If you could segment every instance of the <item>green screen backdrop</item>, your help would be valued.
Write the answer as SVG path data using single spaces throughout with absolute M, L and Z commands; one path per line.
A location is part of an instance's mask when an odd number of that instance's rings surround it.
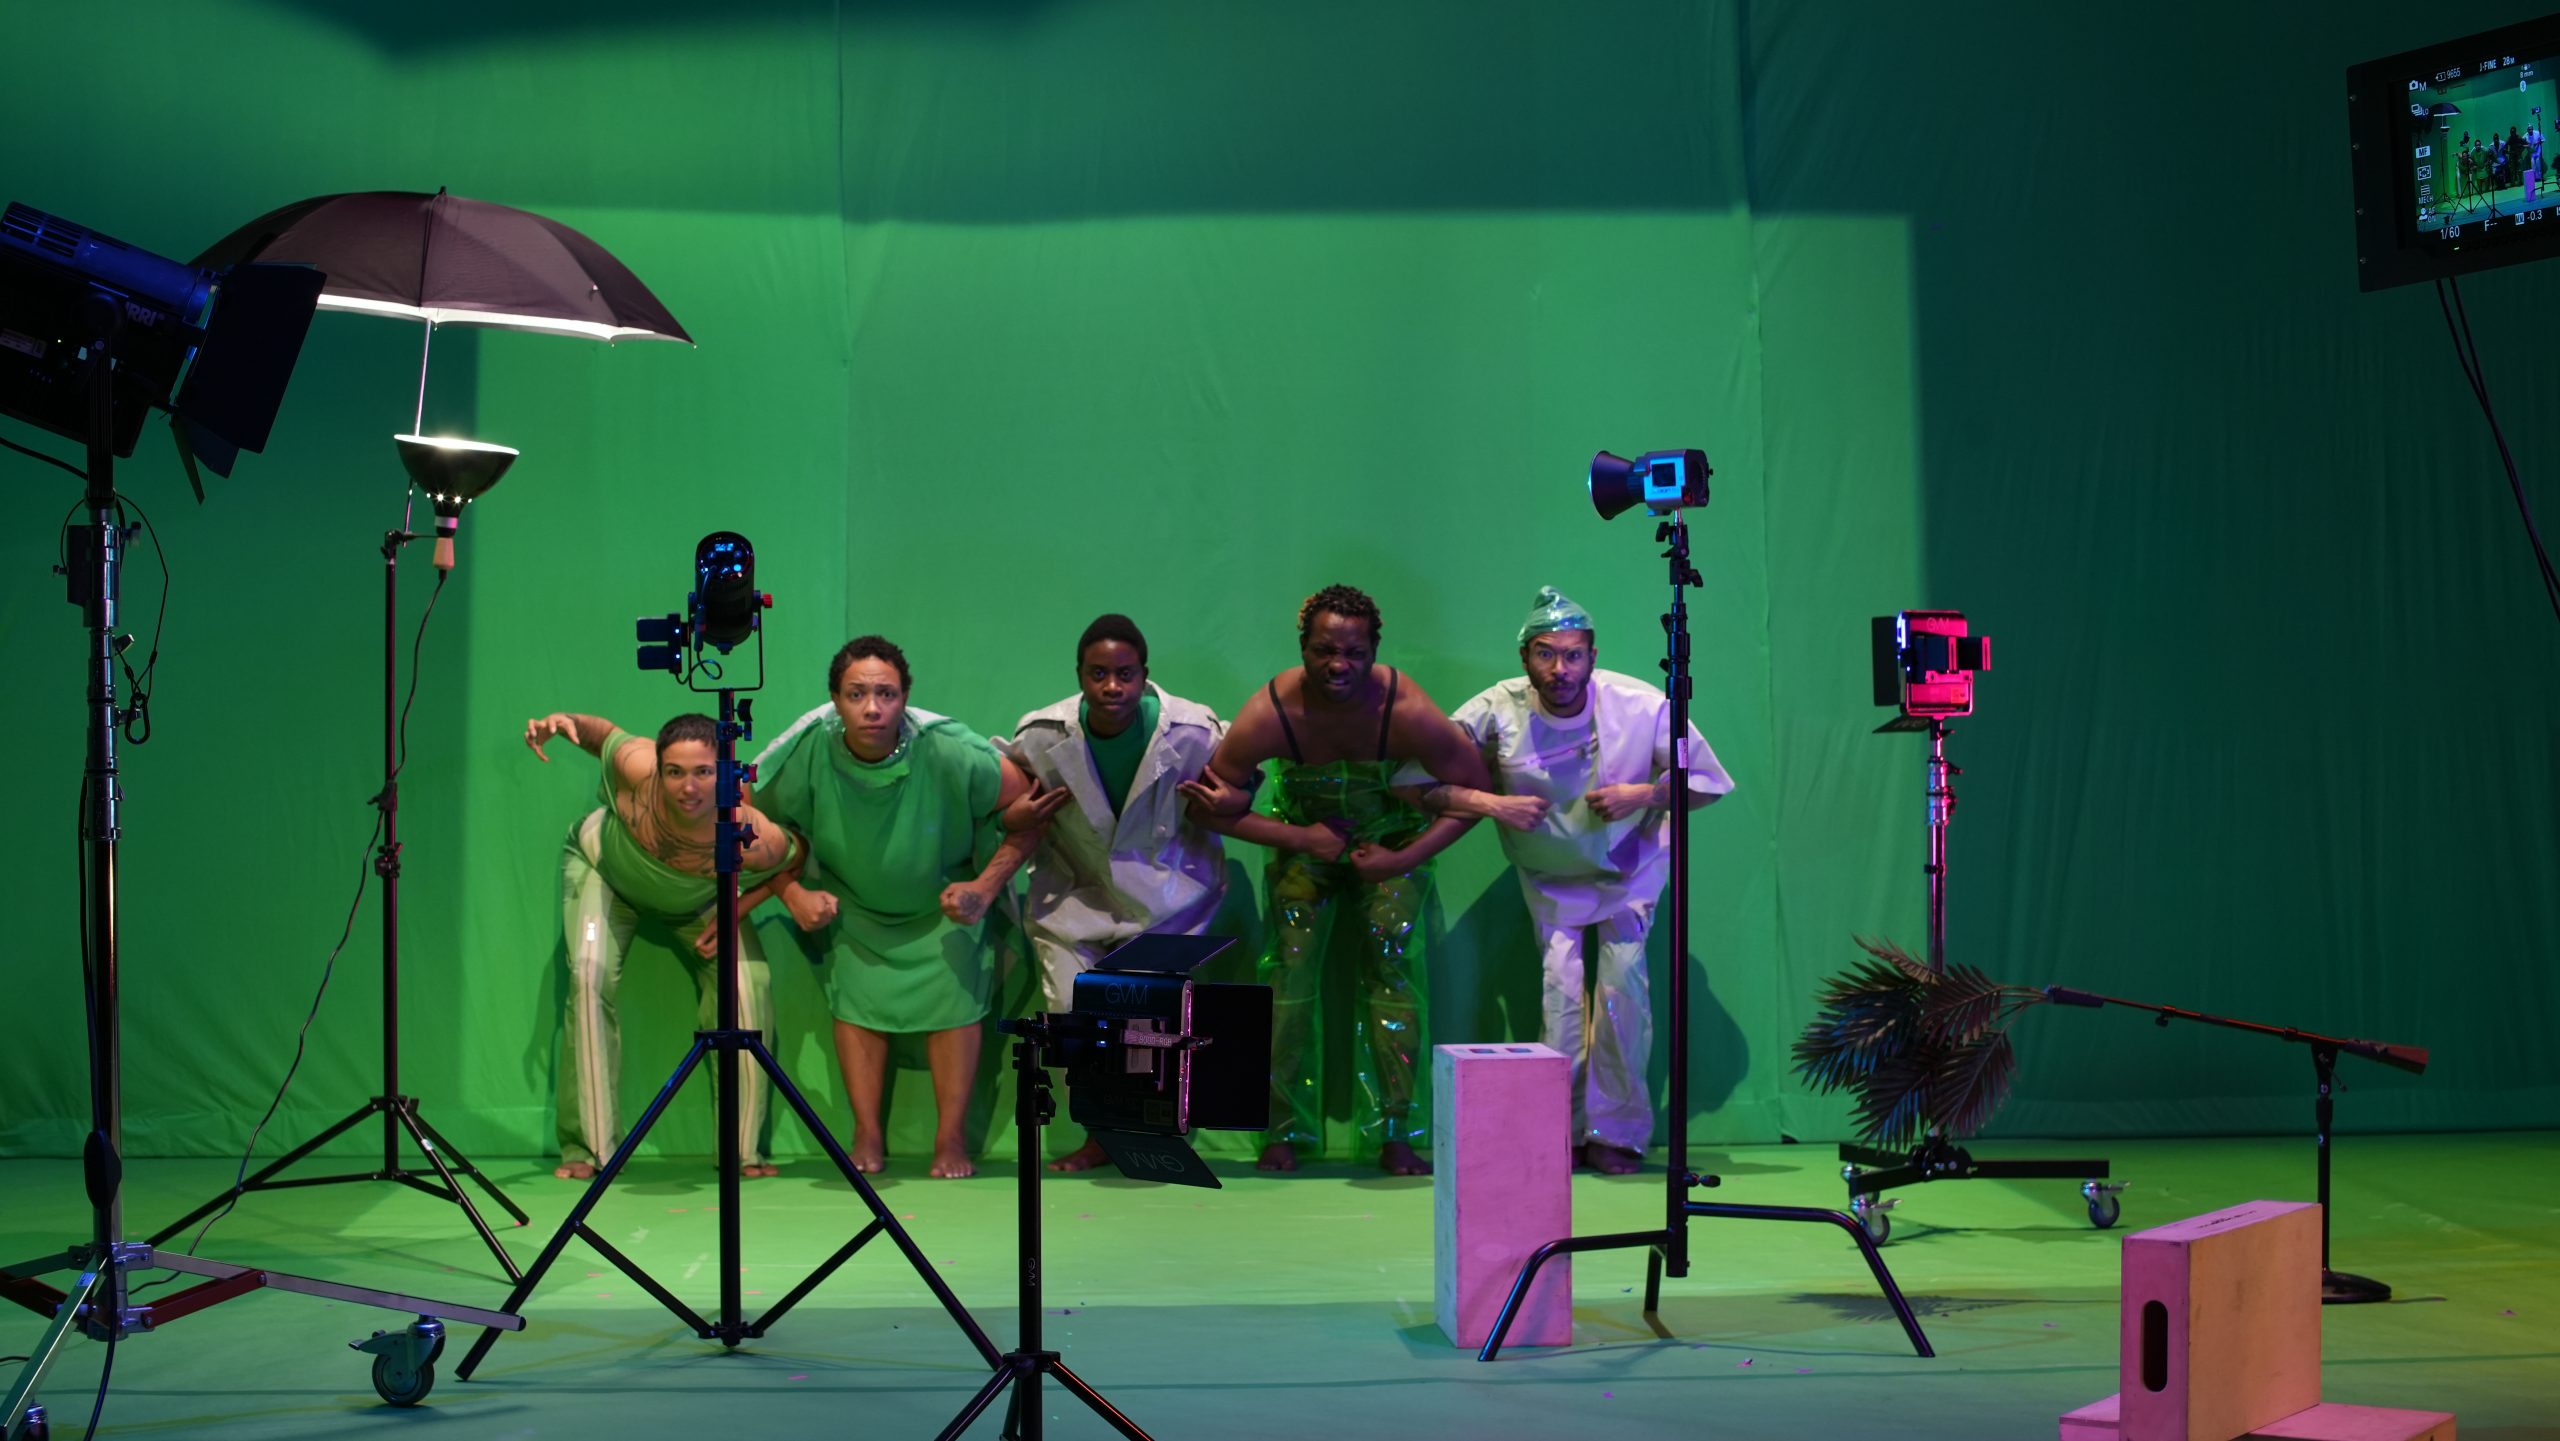
M 2348 63 L 2518 17 L 2488 5 L 2346 4 L 2309 30 L 2285 7 L 2181 6 L 2131 17 L 2046 6 L 1027 1 L 380 7 L 329 0 L 202 0 L 10 10 L 6 195 L 179 258 L 271 207 L 334 190 L 446 188 L 561 218 L 618 253 L 694 333 L 699 348 L 439 331 L 425 423 L 525 452 L 463 525 L 461 564 L 428 625 L 403 777 L 402 1088 L 475 1156 L 547 1149 L 559 1005 L 558 842 L 592 794 L 593 764 L 525 753 L 523 719 L 568 707 L 648 730 L 690 700 L 630 663 L 630 619 L 680 607 L 699 534 L 745 531 L 774 594 L 763 733 L 822 697 L 825 660 L 848 635 L 879 630 L 907 647 L 920 704 L 994 733 L 1072 688 L 1073 638 L 1104 609 L 1141 621 L 1161 684 L 1226 712 L 1293 656 L 1298 600 L 1333 580 L 1369 589 L 1385 611 L 1384 654 L 1449 707 L 1516 668 L 1511 636 L 1537 585 L 1558 583 L 1599 617 L 1603 664 L 1652 675 L 1667 592 L 1648 521 L 1594 519 L 1580 477 L 1592 450 L 1704 446 L 1718 470 L 1697 530 L 1696 716 L 1740 788 L 1695 820 L 1693 1138 L 1841 1138 L 1848 1110 L 1791 1078 L 1786 1050 L 1857 933 L 1922 943 L 1923 742 L 1872 735 L 1866 620 L 1899 607 L 1962 608 L 1996 643 L 1979 715 L 1956 726 L 1951 953 L 1996 974 L 2435 1048 L 2424 1078 L 2349 1064 L 2348 1128 L 2449 1129 L 2560 1123 L 2551 937 L 2560 930 L 2559 635 L 2429 295 L 2355 293 L 2340 80 Z M 126 752 L 122 891 L 128 1148 L 137 1155 L 236 1154 L 282 1077 L 361 878 L 380 774 L 381 534 L 404 518 L 393 446 L 417 402 L 418 326 L 328 313 L 316 320 L 273 444 L 196 507 L 155 430 L 119 481 L 152 517 L 171 570 L 151 742 Z M 0 653 L 20 721 L 0 1072 L 0 1154 L 74 1154 L 86 1121 L 74 879 L 84 633 L 51 569 L 71 478 L 1 454 L 14 523 L 0 539 Z M 2033 1013 L 2016 1029 L 2024 1066 L 1995 1134 L 2096 1136 L 2306 1129 L 2310 1067 L 2298 1049 L 2116 1013 Z M 1490 835 L 1443 858 L 1434 1040 L 1534 1037 L 1537 981 L 1525 913 Z M 380 1087 L 378 919 L 366 894 L 264 1152 L 304 1137 Z M 2556 449 L 2547 267 L 2478 275 L 2465 294 L 2530 489 Z M 682 1052 L 692 999 L 672 959 L 642 948 L 626 981 L 626 1088 L 636 1104 Z M 844 1119 L 815 979 L 777 945 L 778 1053 L 831 1116 Z M 1258 853 L 1234 847 L 1235 977 L 1259 944 Z M 659 1150 L 709 1150 L 707 1090 L 660 1129 Z M 433 576 L 418 548 L 401 568 L 401 663 Z M 904 1071 L 892 1146 L 927 1135 L 923 1076 Z M 129 572 L 129 623 L 146 626 L 162 589 L 147 557 Z

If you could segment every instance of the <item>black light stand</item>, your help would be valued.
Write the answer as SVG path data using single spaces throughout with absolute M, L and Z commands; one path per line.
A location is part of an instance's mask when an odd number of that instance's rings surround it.
M 1934 1130 L 1906 1152 L 1842 1142 L 1837 1149 L 1853 1212 L 1878 1242 L 1889 1238 L 1892 1202 L 1877 1199 L 1887 1190 L 1936 1180 L 2082 1178 L 2081 1191 L 2091 1225 L 2102 1229 L 2112 1227 L 2120 1215 L 2122 1183 L 2111 1183 L 2108 1159 L 1978 1159 Z M 1946 885 L 1948 870 L 1948 833 L 1956 800 L 1952 778 L 1962 772 L 1946 758 L 1947 716 L 1904 714 L 1876 728 L 1879 734 L 1926 729 L 1930 739 L 1927 784 L 1929 842 L 1926 869 L 1928 900 L 1928 965 L 1943 974 L 1946 964 Z
M 89 519 L 70 534 L 70 601 L 82 607 L 90 635 L 86 700 L 89 716 L 82 816 L 85 902 L 82 920 L 83 995 L 87 1014 L 92 1129 L 84 1145 L 84 1180 L 94 1220 L 90 1242 L 0 1268 L 0 1297 L 52 1320 L 14 1379 L 0 1414 L 0 1434 L 12 1441 L 45 1441 L 50 1423 L 31 1399 L 63 1352 L 73 1328 L 111 1345 L 260 1288 L 270 1288 L 414 1313 L 422 1318 L 402 1333 L 381 1333 L 355 1346 L 375 1354 L 375 1386 L 393 1405 L 414 1405 L 433 1383 L 432 1364 L 442 1345 L 441 1317 L 502 1329 L 522 1329 L 521 1317 L 189 1256 L 126 1240 L 122 1228 L 119 1009 L 119 802 L 116 735 L 129 713 L 118 705 L 116 671 L 122 649 L 117 613 L 126 529 L 120 518 L 113 480 L 114 341 L 122 306 L 93 306 L 94 339 L 86 347 L 91 406 L 84 499 Z M 170 1270 L 209 1278 L 148 1305 L 132 1305 L 128 1284 L 132 1272 Z M 32 1278 L 66 1271 L 79 1274 L 68 1293 Z
M 995 1361 L 995 1372 L 937 1437 L 937 1441 L 955 1441 L 1007 1387 L 1014 1388 L 1005 1436 L 1023 1441 L 1042 1441 L 1044 1417 L 1040 1396 L 1040 1377 L 1051 1375 L 1129 1441 L 1151 1441 L 1150 1436 L 1062 1363 L 1059 1353 L 1041 1348 L 1042 1238 L 1040 1187 L 1043 1157 L 1040 1128 L 1056 1115 L 1045 1049 L 1051 1037 L 1050 1019 L 1042 1015 L 1000 1021 L 1000 1029 L 1016 1037 L 1012 1049 L 1017 1088 L 1015 1114 L 1018 1152 L 1018 1294 L 1020 1342 Z
M 703 1339 L 715 1339 L 728 1349 L 760 1336 L 877 1235 L 887 1234 L 987 1364 L 1003 1365 L 1001 1354 L 954 1295 L 765 1045 L 758 1031 L 741 1028 L 738 1007 L 737 877 L 743 848 L 751 838 L 738 816 L 747 769 L 736 760 L 736 740 L 751 734 L 751 703 L 737 700 L 738 687 L 720 686 L 717 731 L 716 935 L 718 1000 L 716 1029 L 696 1032 L 691 1047 L 508 1297 L 509 1310 L 522 1306 L 573 1237 L 583 1240 Z M 706 1054 L 716 1052 L 720 1304 L 718 1321 L 708 1321 L 587 1225 L 587 1218 Z M 761 1315 L 749 1321 L 742 1308 L 739 1106 L 737 1089 L 742 1051 L 753 1060 L 869 1210 L 873 1220 Z M 455 1374 L 467 1381 L 499 1337 L 496 1328 L 480 1334 Z M 706 555 L 716 539 L 744 539 L 718 532 L 703 542 Z
M 2426 1048 L 2327 1036 L 2298 1029 L 2232 1019 L 2169 1006 L 2127 1000 L 2050 985 L 2043 992 L 2053 1003 L 2089 1007 L 2118 1006 L 2152 1013 L 2164 1029 L 2172 1020 L 2184 1020 L 2261 1034 L 2306 1046 L 2312 1057 L 2315 1080 L 2316 1197 L 2321 1210 L 2322 1301 L 2326 1304 L 2355 1304 L 2389 1300 L 2392 1293 L 2389 1285 L 2366 1277 L 2330 1269 L 2330 1204 L 2335 1065 L 2340 1054 L 2357 1055 L 2412 1074 L 2423 1074 L 2430 1056 Z
M 1668 651 L 1664 662 L 1672 738 L 1669 919 L 1672 974 L 1669 988 L 1668 1105 L 1672 1116 L 1665 1181 L 1665 1225 L 1659 1230 L 1564 1238 L 1546 1243 L 1530 1254 L 1479 1355 L 1480 1362 L 1494 1360 L 1538 1271 L 1553 1255 L 1641 1247 L 1648 1249 L 1643 1314 L 1657 1316 L 1662 1275 L 1686 1276 L 1689 1266 L 1687 1223 L 1693 1217 L 1802 1222 L 1839 1226 L 1856 1242 L 1873 1276 L 1920 1357 L 1935 1354 L 1872 1239 L 1852 1215 L 1820 1208 L 1689 1201 L 1688 1189 L 1718 1187 L 1720 1178 L 1688 1170 L 1686 1133 L 1689 1020 L 1686 985 L 1689 891 L 1688 859 L 1690 646 L 1684 590 L 1703 582 L 1690 563 L 1689 539 L 1683 516 L 1676 509 L 1657 525 L 1656 541 L 1665 542 L 1672 606 L 1662 618 Z
M 246 1192 L 361 1182 L 393 1182 L 458 1205 L 511 1281 L 522 1278 L 517 1266 L 457 1178 L 468 1175 L 521 1227 L 529 1216 L 419 1115 L 420 1098 L 400 1091 L 398 1010 L 400 841 L 398 836 L 399 704 L 397 689 L 398 557 L 406 543 L 431 537 L 403 529 L 386 532 L 380 550 L 384 564 L 383 739 L 384 784 L 370 800 L 382 814 L 381 836 L 373 867 L 381 883 L 383 1089 L 347 1115 L 152 1235 L 154 1245 L 167 1239 Z M 271 1178 L 374 1115 L 382 1116 L 382 1163 L 374 1170 L 280 1180 Z M 426 1159 L 429 1169 L 408 1166 L 401 1155 L 404 1134 Z

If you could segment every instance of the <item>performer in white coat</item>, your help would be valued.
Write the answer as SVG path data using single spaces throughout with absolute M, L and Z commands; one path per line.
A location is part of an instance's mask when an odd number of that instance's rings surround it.
M 1594 624 L 1580 606 L 1547 585 L 1518 633 L 1523 675 L 1493 685 L 1458 708 L 1450 718 L 1478 744 L 1500 793 L 1492 795 L 1443 784 L 1422 793 L 1426 810 L 1502 819 L 1501 842 L 1519 877 L 1539 939 L 1542 967 L 1542 1040 L 1572 1061 L 1572 1122 L 1578 1163 L 1615 1175 L 1636 1170 L 1654 1128 L 1646 1078 L 1653 1029 L 1644 944 L 1669 873 L 1670 707 L 1661 689 L 1630 676 L 1597 668 Z M 1692 724 L 1688 806 L 1701 807 L 1732 791 L 1733 782 Z M 1594 933 L 1586 963 L 1585 931 Z
M 1022 717 L 1011 740 L 997 746 L 1032 778 L 1036 787 L 1007 815 L 1007 824 L 1048 822 L 1031 864 L 1023 924 L 1041 963 L 1047 1009 L 1060 1012 L 1071 1007 L 1073 978 L 1123 943 L 1145 932 L 1200 934 L 1209 926 L 1224 896 L 1224 859 L 1220 837 L 1188 816 L 1179 785 L 1199 775 L 1226 728 L 1210 708 L 1165 692 L 1148 678 L 1146 640 L 1129 617 L 1110 613 L 1094 620 L 1077 643 L 1078 693 Z M 1090 1138 L 1050 1169 L 1080 1172 L 1105 1158 Z

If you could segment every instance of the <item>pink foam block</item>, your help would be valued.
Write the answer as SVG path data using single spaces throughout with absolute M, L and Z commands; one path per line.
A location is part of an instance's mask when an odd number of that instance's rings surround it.
M 1563 1055 L 1541 1044 L 1442 1045 L 1434 1048 L 1434 1171 L 1437 1322 L 1456 1347 L 1480 1348 L 1528 1256 L 1536 1247 L 1571 1234 L 1569 1064 Z M 1566 1345 L 1571 1343 L 1570 1257 L 1558 1256 L 1545 1264 L 1505 1339 L 1505 1345 Z
M 2111 1395 L 2065 1414 L 2060 1418 L 2059 1441 L 2119 1441 L 2119 1396 Z
M 2246 1434 L 2240 1441 L 2456 1441 L 2456 1417 L 2450 1413 L 2321 1403 Z M 2119 1397 L 2111 1396 L 2062 1416 L 2059 1431 L 2060 1441 L 2120 1441 Z
M 2316 1204 L 2256 1201 L 2128 1235 L 2122 1245 L 2120 1432 L 2125 1441 L 2234 1441 L 2255 1429 L 2320 1404 L 2320 1212 Z
M 2250 1433 L 2248 1441 L 2456 1441 L 2456 1417 L 2451 1413 L 2323 1403 Z

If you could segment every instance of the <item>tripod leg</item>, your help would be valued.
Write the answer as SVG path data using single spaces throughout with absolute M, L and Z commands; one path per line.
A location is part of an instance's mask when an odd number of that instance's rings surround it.
M 751 1038 L 745 1043 L 772 1083 L 775 1094 L 788 1104 L 812 1137 L 817 1140 L 906 1259 L 989 1365 L 1001 1365 L 1003 1354 L 992 1343 L 881 1200 L 875 1190 L 759 1038 Z
M 374 1103 L 368 1103 L 240 1181 L 236 1187 L 219 1193 L 182 1217 L 149 1236 L 148 1243 L 157 1246 L 232 1201 L 234 1197 L 260 1188 L 269 1178 L 303 1158 L 371 1116 L 378 1108 Z
M 881 1221 L 876 1218 L 804 1279 L 753 1323 L 750 1333 L 760 1336 L 794 1306 L 820 1285 L 885 1227 Z
M 708 1049 L 699 1037 L 651 1103 L 648 1110 L 601 1169 L 531 1267 L 520 1277 L 501 1310 L 516 1313 L 571 1239 L 584 1228 L 585 1219 Z M 495 1328 L 485 1328 L 455 1373 L 459 1379 L 468 1380 L 500 1334 Z
M 1002 1357 L 997 1360 L 997 1369 L 954 1419 L 938 1435 L 935 1441 L 955 1441 L 984 1411 L 998 1393 L 1017 1380 L 1021 1375 L 1016 1358 Z
M 1064 1386 L 1129 1441 L 1151 1441 L 1150 1436 L 1095 1390 L 1060 1362 L 1051 1359 L 1042 1368 L 1055 1375 Z
M 5 1408 L 0 1408 L 0 1436 L 17 1435 L 30 1400 L 61 1353 L 69 1332 L 82 1310 L 109 1280 L 109 1272 L 103 1267 L 84 1273 L 59 1308 L 53 1320 L 20 1369 L 8 1393 Z
M 522 1274 L 477 1208 L 463 1191 L 457 1178 L 444 1159 L 440 1148 L 430 1136 L 414 1113 L 414 1102 L 394 1106 L 394 1114 L 413 1142 L 426 1157 L 450 1192 L 452 1201 L 460 1207 L 479 1236 L 512 1281 L 522 1281 Z
M 472 1162 L 447 1140 L 413 1108 L 408 1117 L 454 1164 L 452 1168 L 455 1174 L 469 1177 L 521 1226 L 529 1224 L 529 1216 L 508 1197 Z

